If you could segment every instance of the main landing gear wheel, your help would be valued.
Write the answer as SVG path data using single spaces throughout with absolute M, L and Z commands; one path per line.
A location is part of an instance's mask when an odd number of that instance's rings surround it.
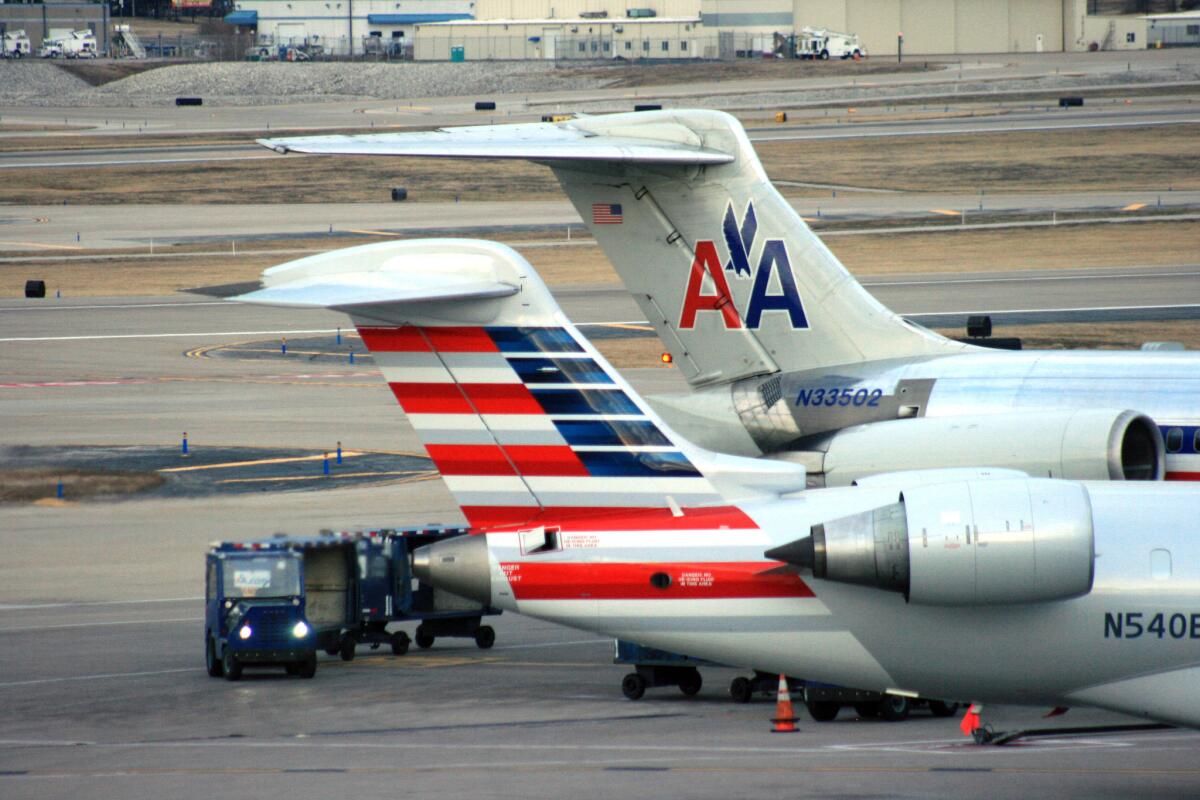
M 685 677 L 680 680 L 679 685 L 680 691 L 686 696 L 694 696 L 699 693 L 703 684 L 702 677 L 698 671 L 693 668 Z
M 402 631 L 397 631 L 392 634 L 390 638 L 390 644 L 393 654 L 399 656 L 407 653 L 410 645 L 410 638 L 406 632 Z
M 415 633 L 415 641 L 419 648 L 424 649 L 428 649 L 432 647 L 436 638 L 426 630 L 424 625 L 419 625 Z
M 215 644 L 212 637 L 206 637 L 205 658 L 207 674 L 211 677 L 221 677 L 223 674 L 223 666 L 220 660 L 216 656 Z
M 832 701 L 824 701 L 812 700 L 806 702 L 807 709 L 813 719 L 818 722 L 828 722 L 834 720 L 838 715 L 840 708 L 840 704 Z
M 480 626 L 476 631 L 474 638 L 476 644 L 479 649 L 490 649 L 493 645 L 495 641 L 495 630 L 489 626 Z
M 899 696 L 889 695 L 884 698 L 880 703 L 880 715 L 885 721 L 894 722 L 899 722 L 907 719 L 911 711 L 911 702 L 908 698 Z
M 304 660 L 296 663 L 297 670 L 296 672 L 302 679 L 310 679 L 315 676 L 317 669 L 317 659 L 315 653 Z
M 750 680 L 745 677 L 736 677 L 730 682 L 729 693 L 734 701 L 740 703 L 747 703 L 752 699 L 753 691 L 753 687 Z
M 622 692 L 627 699 L 632 700 L 638 700 L 643 696 L 647 687 L 647 682 L 645 678 L 636 673 L 629 673 L 623 678 L 621 686 Z
M 935 717 L 944 718 L 954 716 L 958 711 L 960 704 L 956 702 L 950 702 L 931 700 L 928 703 L 931 714 Z
M 865 702 L 863 703 L 855 703 L 853 706 L 859 717 L 865 719 L 873 719 L 879 717 L 879 703 L 875 702 Z
M 243 667 L 235 658 L 232 650 L 227 647 L 223 656 L 222 662 L 224 678 L 229 681 L 237 681 L 241 678 Z
M 342 660 L 348 662 L 354 660 L 357 643 L 353 635 L 344 632 L 339 641 L 339 654 Z

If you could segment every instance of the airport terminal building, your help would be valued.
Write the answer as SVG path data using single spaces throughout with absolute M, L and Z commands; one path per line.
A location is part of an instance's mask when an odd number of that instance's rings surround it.
M 857 34 L 868 56 L 937 55 L 1051 52 L 1147 48 L 1148 12 L 1175 10 L 1169 0 L 711 0 L 356 0 L 239 0 L 227 21 L 256 29 L 261 40 L 322 45 L 331 53 L 383 52 L 395 57 L 429 60 L 736 58 L 780 54 L 780 42 L 807 27 Z

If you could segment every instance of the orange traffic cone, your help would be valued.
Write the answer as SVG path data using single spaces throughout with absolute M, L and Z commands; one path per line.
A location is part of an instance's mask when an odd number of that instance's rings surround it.
M 964 736 L 973 736 L 976 729 L 981 727 L 980 711 L 982 711 L 982 705 L 973 702 L 968 708 L 963 718 L 960 723 L 960 728 Z
M 780 673 L 776 713 L 772 721 L 773 725 L 772 732 L 799 732 L 796 725 L 797 719 L 794 713 L 790 697 L 789 687 L 785 675 Z

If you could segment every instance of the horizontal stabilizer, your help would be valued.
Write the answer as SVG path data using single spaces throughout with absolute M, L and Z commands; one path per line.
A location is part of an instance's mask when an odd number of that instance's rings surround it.
M 315 255 L 266 270 L 260 288 L 232 298 L 241 302 L 280 306 L 350 309 L 448 301 L 480 300 L 506 297 L 518 293 L 518 286 L 497 276 L 493 259 L 483 252 L 464 252 L 453 247 L 415 250 L 409 242 L 386 242 Z
M 601 136 L 568 124 L 532 123 L 520 125 L 453 127 L 428 132 L 302 137 L 257 140 L 260 144 L 281 153 L 295 152 L 310 154 L 505 159 L 519 159 L 543 162 L 560 161 L 693 165 L 724 164 L 734 160 L 734 155 L 702 146 L 695 134 L 683 125 L 663 123 L 633 135 L 612 134 Z

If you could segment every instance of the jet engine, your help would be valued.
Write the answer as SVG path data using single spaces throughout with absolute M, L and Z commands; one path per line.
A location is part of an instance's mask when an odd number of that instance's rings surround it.
M 767 552 L 765 556 L 813 570 L 813 578 L 872 587 L 903 594 L 912 603 L 943 606 L 1028 603 L 1063 600 L 1089 593 L 1094 579 L 1094 539 L 1089 495 L 1082 484 L 1041 479 L 999 479 L 926 485 L 904 490 L 896 503 L 813 526 L 808 537 Z
M 822 472 L 827 486 L 847 485 L 864 476 L 898 470 L 976 466 L 1017 469 L 1032 475 L 1081 480 L 1162 480 L 1165 458 L 1161 432 L 1150 418 L 1133 410 L 1095 409 L 917 418 L 876 422 L 839 430 L 825 441 Z M 785 452 L 780 457 L 792 460 Z

